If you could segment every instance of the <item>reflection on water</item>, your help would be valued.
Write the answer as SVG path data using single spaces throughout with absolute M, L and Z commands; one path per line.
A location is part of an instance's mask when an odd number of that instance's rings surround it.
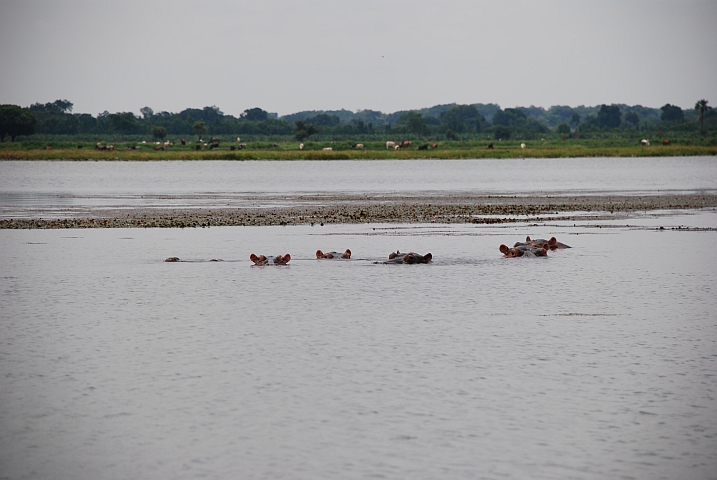
M 569 224 L 530 226 L 423 225 L 362 225 L 188 229 L 117 229 L 0 231 L 0 329 L 0 477 L 17 478 L 586 478 L 713 478 L 717 467 L 717 353 L 715 232 L 670 230 L 675 225 L 717 227 L 715 212 L 670 217 L 662 215 L 629 220 L 632 226 Z M 497 247 L 526 237 L 556 237 L 574 247 L 542 258 L 502 259 Z M 434 254 L 429 265 L 373 265 L 395 249 Z M 249 253 L 288 254 L 293 258 L 286 267 L 251 267 Z M 315 260 L 316 249 L 342 251 L 349 247 L 354 254 L 351 261 Z M 175 255 L 189 262 L 163 263 L 164 258 Z M 639 228 L 660 224 L 668 229 Z

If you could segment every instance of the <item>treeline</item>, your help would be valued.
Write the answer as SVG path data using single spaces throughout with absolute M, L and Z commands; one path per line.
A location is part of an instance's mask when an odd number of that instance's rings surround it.
M 431 138 L 450 140 L 488 138 L 499 140 L 508 139 L 532 139 L 556 135 L 565 138 L 596 138 L 607 135 L 635 135 L 640 132 L 685 137 L 704 135 L 717 136 L 717 114 L 705 99 L 697 102 L 694 109 L 684 110 L 668 103 L 659 109 L 621 104 L 571 107 L 567 106 L 502 108 L 495 104 L 445 104 L 423 109 L 386 113 L 370 110 L 304 111 L 280 117 L 259 108 L 246 109 L 238 118 L 224 113 L 216 106 L 184 110 L 178 113 L 155 112 L 149 107 L 140 108 L 141 117 L 131 112 L 101 113 L 96 116 L 72 113 L 73 104 L 67 100 L 57 100 L 50 103 L 36 103 L 27 108 L 14 105 L 0 105 L 0 141 L 33 135 L 61 135 L 95 137 L 106 135 L 150 135 L 160 140 L 169 135 L 186 137 L 207 135 L 218 136 L 222 135 L 287 137 L 292 136 L 302 141 L 312 137 L 343 139 L 384 137 Z

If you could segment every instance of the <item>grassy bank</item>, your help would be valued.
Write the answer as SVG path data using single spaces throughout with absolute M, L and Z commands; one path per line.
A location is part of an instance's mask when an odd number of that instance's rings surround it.
M 494 149 L 487 149 L 487 142 L 443 142 L 436 149 L 420 150 L 415 147 L 398 150 L 387 150 L 384 143 L 377 142 L 365 145 L 364 149 L 357 150 L 348 142 L 306 144 L 306 149 L 300 150 L 297 142 L 272 143 L 262 142 L 248 143 L 246 149 L 230 151 L 230 145 L 224 143 L 214 150 L 196 150 L 194 145 L 174 145 L 164 150 L 154 150 L 151 144 L 122 143 L 114 144 L 114 150 L 96 150 L 93 144 L 66 142 L 22 144 L 0 144 L 0 160 L 114 160 L 135 161 L 168 160 L 330 160 L 373 159 L 469 159 L 492 158 L 560 158 L 583 157 L 644 157 L 667 156 L 717 156 L 717 146 L 680 144 L 647 146 L 617 144 L 617 142 L 586 141 L 534 142 L 523 148 L 516 142 L 494 142 Z M 331 152 L 322 149 L 331 146 Z

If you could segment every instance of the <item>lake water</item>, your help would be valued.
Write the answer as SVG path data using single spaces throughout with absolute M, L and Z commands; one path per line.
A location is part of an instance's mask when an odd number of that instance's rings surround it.
M 413 478 L 564 479 L 717 479 L 717 308 L 716 211 L 648 212 L 630 219 L 526 225 L 358 225 L 181 229 L 0 230 L 0 479 L 230 478 L 255 479 Z M 39 173 L 37 192 L 64 192 L 84 201 L 102 188 L 85 182 L 94 168 L 138 169 L 138 177 L 108 180 L 117 195 L 142 191 L 148 169 L 175 168 L 167 164 L 71 164 L 79 179 L 55 189 L 52 178 Z M 548 258 L 503 259 L 497 248 L 528 236 L 547 238 L 554 235 L 574 248 L 550 252 Z M 715 169 L 709 163 L 693 183 L 664 179 L 652 192 L 702 190 Z M 394 250 L 434 254 L 429 265 L 375 265 Z M 288 267 L 256 267 L 247 259 L 250 253 L 292 254 Z M 637 174 L 623 188 L 575 182 L 579 190 L 650 191 Z M 9 187 L 5 173 L 24 169 L 22 161 L 9 166 L 0 161 L 4 193 L 34 190 L 32 180 Z M 351 261 L 313 259 L 315 250 L 346 250 L 354 252 Z M 188 180 L 173 191 L 189 197 L 200 190 Z M 288 166 L 284 162 L 257 167 L 274 176 Z M 57 162 L 27 162 L 28 172 L 43 164 L 59 170 Z M 429 169 L 420 162 L 399 162 L 401 168 Z M 327 165 L 341 169 L 341 163 L 314 162 L 311 169 Z M 161 195 L 172 190 L 155 177 Z M 164 263 L 168 256 L 179 256 L 184 262 Z
M 548 194 L 552 195 L 603 194 L 717 193 L 717 162 L 714 157 L 681 157 L 677 158 L 586 158 L 564 159 L 332 161 L 197 161 L 119 162 L 15 161 L 0 162 L 0 218 L 73 215 L 85 208 L 162 207 L 160 208 L 287 206 L 287 201 L 280 196 L 350 194 L 452 194 L 463 193 L 494 195 Z

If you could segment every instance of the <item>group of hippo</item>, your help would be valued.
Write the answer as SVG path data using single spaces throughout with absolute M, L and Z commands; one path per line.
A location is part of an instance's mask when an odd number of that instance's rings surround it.
M 572 247 L 557 241 L 556 237 L 551 237 L 550 240 L 540 239 L 532 239 L 528 235 L 525 242 L 516 242 L 512 248 L 508 247 L 507 245 L 501 244 L 499 248 L 504 258 L 515 258 L 525 256 L 530 256 L 534 257 L 543 256 L 547 256 L 547 252 L 550 250 L 563 249 Z
M 402 263 L 409 264 L 430 263 L 433 254 L 429 253 L 423 255 L 413 252 L 403 253 L 397 251 L 391 253 L 386 261 L 382 262 L 375 262 L 373 263 L 394 264 L 400 264 Z M 252 253 L 250 259 L 256 265 L 286 265 L 291 259 L 290 254 L 280 255 L 273 257 L 267 257 L 264 255 L 257 255 Z M 343 253 L 334 251 L 330 252 L 324 252 L 321 250 L 316 250 L 316 259 L 350 259 L 352 253 L 350 249 L 346 249 Z
M 531 257 L 545 257 L 550 250 L 571 248 L 570 246 L 560 242 L 553 236 L 549 240 L 541 239 L 532 239 L 527 235 L 525 242 L 516 242 L 512 248 L 502 243 L 499 248 L 504 258 Z M 372 262 L 378 264 L 425 264 L 431 262 L 433 258 L 431 252 L 424 255 L 413 252 L 402 253 L 397 251 L 389 254 L 387 260 Z M 258 255 L 251 253 L 250 260 L 257 266 L 274 265 L 287 265 L 291 259 L 291 254 L 272 256 Z M 328 252 L 316 251 L 316 259 L 350 259 L 352 254 L 351 249 L 346 249 L 343 253 L 334 251 Z M 164 262 L 180 262 L 179 257 L 169 257 Z M 214 259 L 210 261 L 218 261 Z

